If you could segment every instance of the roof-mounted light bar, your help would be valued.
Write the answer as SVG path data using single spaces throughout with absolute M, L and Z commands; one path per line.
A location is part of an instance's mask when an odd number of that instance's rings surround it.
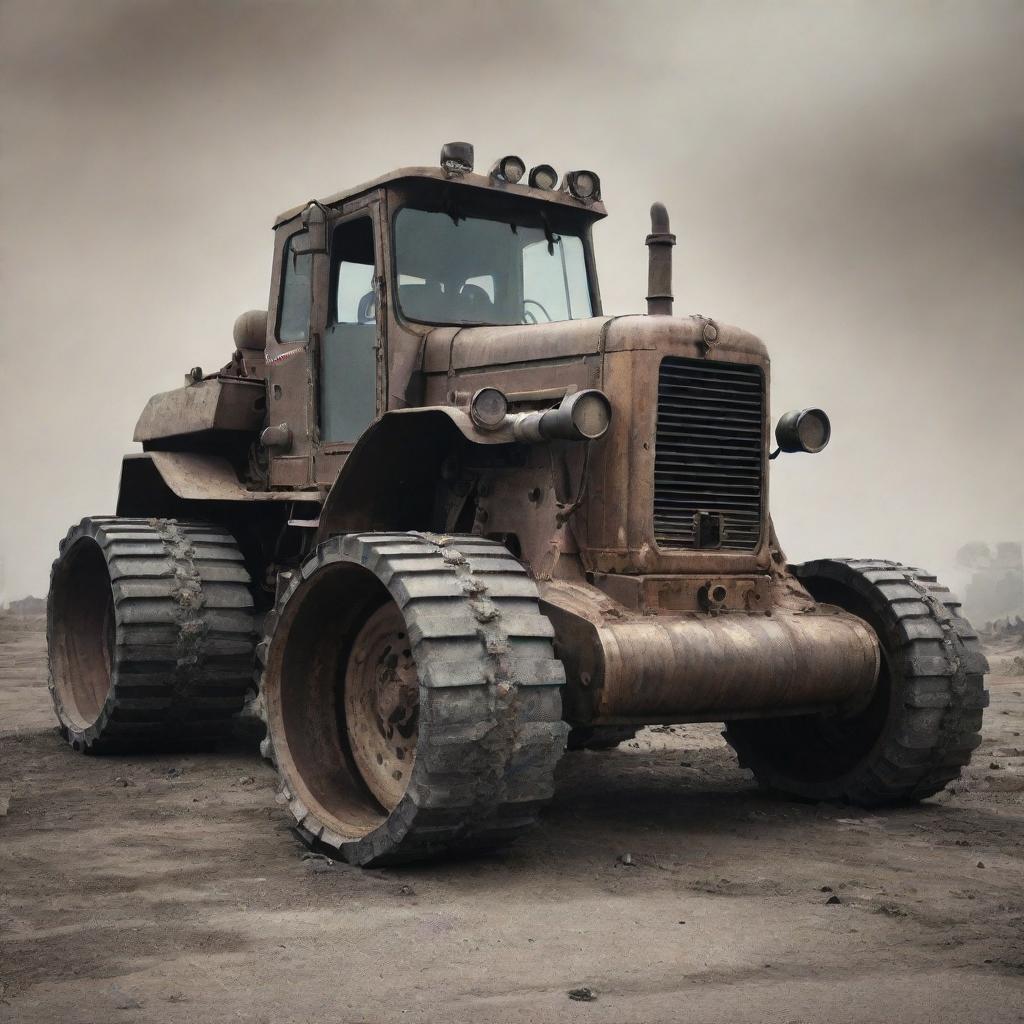
M 444 144 L 441 151 L 440 164 L 443 170 L 450 176 L 460 175 L 473 172 L 474 163 L 474 148 L 472 144 L 465 142 L 450 142 Z
M 545 164 L 539 164 L 532 168 L 529 173 L 529 186 L 545 190 L 552 190 L 556 188 L 558 181 L 558 174 L 552 166 Z
M 523 160 L 515 155 L 507 155 L 500 158 L 493 166 L 490 173 L 490 177 L 494 181 L 516 184 L 521 180 L 526 172 L 526 166 Z
M 600 179 L 596 173 L 588 170 L 574 170 L 566 173 L 563 180 L 563 189 L 580 201 L 588 203 L 600 200 L 601 194 Z

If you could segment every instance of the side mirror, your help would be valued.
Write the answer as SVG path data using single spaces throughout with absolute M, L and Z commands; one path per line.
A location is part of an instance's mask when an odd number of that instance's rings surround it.
M 314 201 L 307 206 L 302 215 L 302 222 L 305 229 L 305 237 L 296 236 L 292 251 L 293 256 L 324 253 L 328 252 L 327 241 L 327 221 L 326 212 L 320 203 Z
M 778 448 L 772 458 L 780 452 L 794 452 L 817 453 L 824 449 L 830 441 L 831 430 L 829 418 L 823 410 L 814 408 L 787 412 L 781 417 L 776 426 L 775 435 Z

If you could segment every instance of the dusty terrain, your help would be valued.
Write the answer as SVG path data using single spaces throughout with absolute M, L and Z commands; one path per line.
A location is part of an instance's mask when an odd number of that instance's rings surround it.
M 503 856 L 411 870 L 366 872 L 306 856 L 274 800 L 274 777 L 249 737 L 219 755 L 92 759 L 74 754 L 56 737 L 44 681 L 45 659 L 40 623 L 0 618 L 0 1019 L 22 1022 L 166 1022 L 587 1021 L 600 1022 L 1023 1021 L 1024 998 L 1024 678 L 993 675 L 985 744 L 956 790 L 914 808 L 868 814 L 848 807 L 786 804 L 759 794 L 710 725 L 653 732 L 614 752 L 566 756 L 557 798 L 542 828 Z M 572 1002 L 566 992 L 584 985 L 597 992 L 593 1002 Z

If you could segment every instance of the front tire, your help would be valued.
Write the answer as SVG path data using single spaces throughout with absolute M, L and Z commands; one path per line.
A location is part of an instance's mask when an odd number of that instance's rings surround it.
M 323 541 L 297 570 L 281 580 L 276 608 L 266 619 L 266 637 L 257 650 L 263 666 L 261 692 L 268 733 L 263 749 L 280 772 L 282 794 L 301 838 L 315 848 L 364 866 L 423 860 L 505 845 L 535 824 L 540 810 L 553 794 L 554 768 L 564 749 L 568 727 L 561 721 L 562 664 L 553 657 L 551 622 L 540 612 L 535 582 L 503 546 L 481 538 L 408 533 L 347 535 Z
M 725 738 L 735 749 L 742 766 L 751 770 L 761 786 L 803 799 L 848 802 L 868 806 L 919 800 L 937 793 L 958 776 L 981 740 L 982 712 L 989 702 L 983 679 L 988 666 L 973 628 L 959 613 L 959 602 L 931 576 L 896 563 L 873 560 L 819 560 L 793 568 L 815 600 L 835 605 L 865 620 L 874 630 L 881 644 L 881 674 L 869 704 L 857 713 L 726 722 Z

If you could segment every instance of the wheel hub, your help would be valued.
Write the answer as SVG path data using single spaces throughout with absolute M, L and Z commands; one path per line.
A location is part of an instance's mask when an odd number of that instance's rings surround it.
M 405 793 L 415 756 L 418 720 L 419 679 L 402 615 L 396 606 L 389 602 L 371 615 L 357 634 L 345 671 L 344 696 L 346 729 L 353 758 L 369 790 L 386 810 L 393 810 Z

